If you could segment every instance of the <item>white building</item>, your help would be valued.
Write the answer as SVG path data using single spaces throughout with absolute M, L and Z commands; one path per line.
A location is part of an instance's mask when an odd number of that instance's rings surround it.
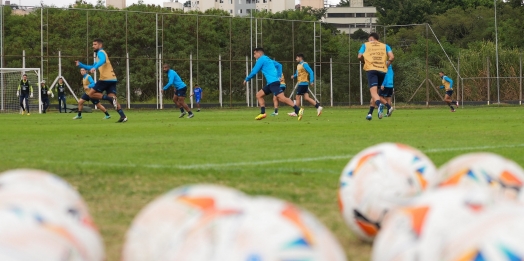
M 295 0 L 191 0 L 190 2 L 191 6 L 190 10 L 197 10 L 203 12 L 210 9 L 220 9 L 226 11 L 232 15 L 239 16 L 243 16 L 248 15 L 255 10 L 261 11 L 265 10 L 273 13 L 280 12 L 285 10 L 294 9 L 295 5 Z M 169 4 L 172 2 L 164 2 L 164 7 L 173 7 Z M 186 0 L 178 0 L 181 2 L 186 2 Z M 184 10 L 188 10 L 186 7 Z
M 300 6 L 303 7 L 311 7 L 316 9 L 320 9 L 325 7 L 325 0 L 300 0 Z
M 351 0 L 350 7 L 331 7 L 327 9 L 326 17 L 324 18 L 324 22 L 334 25 L 338 30 L 347 34 L 352 34 L 357 30 L 361 29 L 369 33 L 371 32 L 373 27 L 377 24 L 376 9 L 375 7 L 364 7 L 363 0 Z
M 184 4 L 178 0 L 172 0 L 169 2 L 163 2 L 163 7 L 166 8 L 171 8 L 169 9 L 173 10 L 177 9 L 184 10 Z M 185 1 L 183 0 L 182 0 L 180 1 Z
M 124 9 L 126 6 L 126 0 L 106 0 L 106 5 L 107 7 L 111 6 L 118 9 Z

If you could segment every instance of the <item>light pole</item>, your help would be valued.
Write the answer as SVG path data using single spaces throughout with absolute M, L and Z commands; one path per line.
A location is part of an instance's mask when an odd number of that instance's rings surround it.
M 500 104 L 500 94 L 499 75 L 499 64 L 498 45 L 498 36 L 497 17 L 497 12 L 496 1 L 498 0 L 494 0 L 494 8 L 495 26 L 495 32 L 496 40 L 495 38 L 496 46 L 496 68 L 497 86 L 497 96 L 498 104 Z

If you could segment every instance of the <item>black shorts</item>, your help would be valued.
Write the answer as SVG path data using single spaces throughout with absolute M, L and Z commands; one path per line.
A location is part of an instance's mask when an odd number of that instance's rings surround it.
M 308 93 L 309 89 L 309 85 L 298 85 L 296 95 L 303 95 L 307 93 Z
M 367 75 L 369 88 L 381 86 L 384 80 L 386 74 L 384 72 L 373 70 L 369 71 L 367 71 Z
M 450 96 L 450 98 L 453 94 L 453 90 L 448 90 L 450 91 L 446 91 L 446 95 Z
M 91 101 L 93 105 L 94 104 L 95 105 L 99 103 L 99 100 L 97 99 L 92 99 L 85 93 L 84 93 L 81 98 L 82 99 L 86 101 Z
M 116 95 L 117 92 L 116 87 L 117 81 L 103 81 L 99 80 L 95 85 L 93 88 L 96 91 L 100 93 L 106 92 L 106 94 L 108 94 L 112 93 Z
M 378 91 L 379 96 L 384 97 L 392 97 L 393 92 L 393 88 L 391 88 L 385 87 L 383 91 L 380 87 L 380 89 Z
M 274 96 L 276 96 L 283 92 L 283 91 L 280 87 L 280 82 L 276 81 L 278 82 L 274 82 L 267 85 L 262 89 L 265 95 L 267 95 L 271 93 L 273 93 Z
M 187 87 L 183 87 L 185 88 L 177 89 L 175 91 L 175 95 L 179 97 L 186 97 L 187 89 Z

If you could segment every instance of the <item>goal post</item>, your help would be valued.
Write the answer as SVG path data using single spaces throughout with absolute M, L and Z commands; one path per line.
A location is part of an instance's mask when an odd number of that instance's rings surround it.
M 19 97 L 17 95 L 17 89 L 24 73 L 27 74 L 28 80 L 33 88 L 33 98 L 28 98 L 29 106 L 30 111 L 42 113 L 42 108 L 40 84 L 41 80 L 40 72 L 40 68 L 0 68 L 0 113 L 19 113 L 21 110 Z

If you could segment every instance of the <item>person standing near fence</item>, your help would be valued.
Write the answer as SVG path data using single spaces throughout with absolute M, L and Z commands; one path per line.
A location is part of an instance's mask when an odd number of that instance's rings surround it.
M 444 100 L 449 107 L 451 108 L 451 112 L 455 112 L 455 107 L 454 109 L 453 104 L 457 106 L 458 109 L 458 105 L 459 107 L 458 101 L 454 101 L 452 100 L 453 90 L 453 81 L 450 77 L 446 76 L 444 72 L 442 72 L 442 71 L 438 73 L 442 80 L 442 84 L 439 89 L 445 89 L 446 94 Z
M 314 85 L 314 73 L 308 64 L 309 63 L 304 62 L 304 55 L 300 53 L 296 55 L 296 60 L 298 63 L 296 73 L 290 78 L 293 79 L 297 78 L 298 84 L 296 95 L 296 102 L 297 106 L 301 107 L 301 99 L 302 97 L 311 104 L 314 105 L 317 110 L 317 116 L 321 115 L 323 109 L 320 105 L 320 103 L 316 101 L 309 97 L 309 85 Z M 287 114 L 291 116 L 297 116 L 293 113 Z
M 62 107 L 64 111 L 64 113 L 67 113 L 66 106 L 66 95 L 65 97 L 66 86 L 64 82 L 62 77 L 60 77 L 58 81 L 57 88 L 58 100 L 59 112 L 62 113 Z M 63 108 L 62 106 L 63 104 Z
M 271 93 L 277 97 L 278 101 L 282 102 L 294 108 L 295 112 L 294 113 L 298 115 L 298 120 L 300 121 L 302 117 L 304 110 L 299 108 L 297 105 L 294 105 L 293 101 L 285 96 L 282 91 L 280 87 L 280 81 L 278 73 L 274 61 L 264 54 L 264 48 L 258 47 L 253 50 L 253 55 L 256 60 L 255 66 L 252 69 L 251 73 L 244 79 L 243 85 L 245 85 L 261 70 L 268 84 L 256 93 L 256 97 L 260 107 L 261 113 L 255 117 L 255 120 L 261 120 L 266 118 L 265 103 L 264 96 L 268 95 Z
M 163 71 L 167 73 L 168 83 L 163 87 L 163 91 L 168 90 L 172 85 L 176 89 L 173 97 L 173 101 L 180 109 L 181 113 L 179 118 L 183 118 L 186 113 L 183 109 L 187 110 L 188 116 L 187 118 L 193 118 L 194 114 L 189 107 L 185 102 L 185 99 L 187 91 L 187 86 L 182 80 L 180 76 L 174 70 L 170 68 L 168 64 L 163 64 Z
M 372 120 L 372 115 L 375 107 L 379 107 L 381 103 L 378 91 L 378 86 L 381 86 L 387 72 L 387 68 L 390 66 L 394 59 L 394 55 L 390 46 L 386 44 L 379 42 L 379 35 L 376 33 L 371 33 L 368 38 L 368 42 L 362 44 L 358 54 L 358 59 L 365 63 L 363 68 L 367 73 L 368 83 L 372 100 L 375 106 L 371 105 L 367 116 L 366 117 L 367 120 Z
M 22 109 L 22 115 L 24 115 L 26 111 L 28 116 L 30 115 L 29 106 L 29 98 L 33 98 L 33 87 L 32 87 L 30 82 L 27 78 L 27 74 L 23 74 L 23 76 L 19 84 L 17 91 L 17 97 L 18 95 L 20 99 L 20 105 Z M 26 106 L 24 106 L 24 101 L 25 103 Z
M 197 106 L 197 112 L 200 112 L 200 103 L 201 99 L 203 96 L 203 92 L 201 87 L 197 84 L 195 84 L 193 91 L 194 92 L 190 95 L 195 97 L 195 101 Z
M 45 80 L 42 80 L 41 85 L 41 89 L 40 87 L 41 93 L 41 99 L 43 107 L 43 108 L 42 112 L 45 114 L 48 108 L 50 103 L 49 99 L 49 95 L 50 93 L 53 98 L 55 96 L 49 91 L 49 87 L 46 84 Z
M 92 99 L 110 101 L 121 117 L 116 123 L 123 123 L 129 121 L 117 100 L 117 78 L 109 58 L 103 47 L 103 40 L 98 38 L 93 40 L 92 47 L 96 55 L 96 63 L 92 65 L 85 65 L 78 61 L 74 61 L 78 67 L 83 68 L 93 73 L 98 69 L 100 73 L 100 76 L 94 87 L 89 89 L 88 96 Z M 105 90 L 105 94 L 103 94 Z
M 388 111 L 387 112 L 386 117 L 390 117 L 391 116 L 394 109 L 391 105 L 392 103 L 392 97 L 394 90 L 394 72 L 392 66 L 393 65 L 389 65 L 388 70 L 386 74 L 383 82 L 379 90 L 379 94 L 381 103 L 379 107 L 379 109 L 378 116 L 380 120 L 384 115 L 383 111 L 384 105 L 385 105 Z

